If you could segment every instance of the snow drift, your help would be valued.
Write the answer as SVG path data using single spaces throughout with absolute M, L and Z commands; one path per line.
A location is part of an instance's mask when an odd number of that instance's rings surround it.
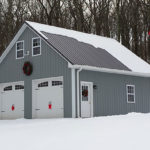
M 56 150 L 149 150 L 150 121 L 150 114 L 140 114 L 130 113 L 132 114 L 125 115 L 105 117 L 101 117 L 85 119 L 54 119 L 32 120 L 27 120 L 23 119 L 6 121 L 2 120 L 0 122 L 0 149 L 3 150 L 51 150 L 49 149 Z

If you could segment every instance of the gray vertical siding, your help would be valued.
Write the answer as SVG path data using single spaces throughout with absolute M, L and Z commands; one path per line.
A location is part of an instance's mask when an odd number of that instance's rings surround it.
M 137 77 L 122 75 L 104 73 L 88 71 L 82 71 L 80 74 L 80 81 L 88 81 L 93 82 L 93 84 L 97 85 L 97 89 L 93 89 L 94 95 L 93 93 L 94 99 L 94 116 L 119 115 L 117 114 L 126 114 L 129 112 L 140 112 L 145 113 L 150 112 L 150 79 L 148 78 Z M 135 85 L 135 104 L 127 103 L 126 86 L 126 84 L 131 84 Z
M 30 51 L 30 54 L 23 59 L 16 60 L 15 44 L 12 49 L 0 65 L 0 83 L 12 82 L 19 81 L 24 81 L 25 85 L 25 118 L 32 118 L 32 80 L 35 79 L 46 78 L 50 77 L 63 76 L 64 82 L 64 117 L 72 117 L 71 90 L 71 71 L 68 67 L 68 63 L 58 54 L 49 46 L 42 40 L 42 53 L 40 56 L 36 56 L 32 57 L 32 38 L 38 36 L 33 32 L 27 28 L 21 36 L 18 41 L 23 39 L 25 43 L 25 51 Z M 94 116 L 101 116 L 110 115 L 125 114 L 129 112 L 141 112 L 145 113 L 150 112 L 150 78 L 135 77 L 131 76 L 104 73 L 88 71 L 80 71 L 80 81 L 88 81 L 92 82 L 97 85 L 97 89 L 93 90 L 94 94 Z M 134 84 L 135 86 L 136 100 L 135 104 L 127 104 L 126 88 L 126 84 Z M 33 65 L 33 74 L 28 77 L 23 74 L 22 68 L 25 61 L 31 61 Z
M 24 81 L 25 85 L 25 118 L 31 118 L 32 116 L 32 80 L 35 79 L 53 77 L 59 76 L 63 76 L 64 78 L 64 116 L 66 117 L 70 117 L 72 116 L 71 101 L 71 71 L 68 67 L 68 63 L 58 54 L 53 50 L 42 40 L 41 45 L 42 43 L 41 55 L 32 57 L 32 38 L 37 36 L 34 32 L 27 28 L 20 37 L 18 41 L 23 40 L 24 40 L 25 47 L 25 51 L 30 51 L 30 54 L 23 59 L 20 59 L 16 60 L 15 44 L 12 49 L 9 53 L 5 58 L 0 66 L 0 83 L 12 82 L 19 81 Z M 32 62 L 33 66 L 33 71 L 32 75 L 28 77 L 23 74 L 22 67 L 25 61 L 28 61 Z

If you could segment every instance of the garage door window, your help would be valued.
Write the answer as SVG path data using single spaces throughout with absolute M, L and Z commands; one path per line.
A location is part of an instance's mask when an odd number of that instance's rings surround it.
M 8 86 L 4 88 L 4 91 L 8 91 L 12 90 L 12 86 Z
M 41 38 L 37 37 L 39 38 L 32 38 L 32 56 L 42 55 L 41 54 Z
M 24 86 L 22 85 L 15 85 L 15 90 L 19 90 L 24 89 Z
M 16 44 L 16 59 L 19 59 L 24 58 L 24 41 L 18 41 Z
M 39 84 L 38 83 L 38 87 L 48 87 L 48 82 L 43 82 Z
M 52 86 L 55 86 L 62 85 L 62 81 L 52 81 Z

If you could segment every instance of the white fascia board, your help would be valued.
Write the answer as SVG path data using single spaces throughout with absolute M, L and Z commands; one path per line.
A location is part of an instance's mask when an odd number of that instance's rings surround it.
M 24 23 L 22 27 L 20 29 L 15 36 L 6 49 L 3 53 L 1 57 L 0 58 L 0 65 L 4 59 L 7 55 L 16 42 L 19 38 L 25 29 L 26 29 L 27 25 Z
M 82 70 L 86 70 L 99 72 L 112 73 L 117 74 L 128 75 L 133 76 L 146 77 L 150 77 L 150 73 L 142 73 L 129 71 L 123 70 L 112 69 L 104 68 L 95 67 L 91 66 L 81 65 L 73 65 L 69 63 L 68 62 L 68 67 L 71 68 L 79 69 L 82 68 Z
M 72 118 L 75 118 L 76 116 L 76 95 L 75 90 L 76 92 L 75 87 L 75 69 L 73 68 L 72 67 L 71 72 L 72 86 Z

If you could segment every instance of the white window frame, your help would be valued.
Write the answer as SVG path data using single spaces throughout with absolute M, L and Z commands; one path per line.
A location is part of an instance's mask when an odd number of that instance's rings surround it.
M 126 87 L 127 100 L 127 103 L 135 103 L 135 85 L 133 85 L 127 84 Z M 128 100 L 128 95 L 133 95 L 134 97 L 134 101 L 133 102 L 129 101 Z M 128 93 L 128 87 L 133 87 L 134 93 L 132 94 L 133 93 Z
M 34 37 L 33 39 L 32 37 L 32 56 L 37 56 L 41 55 L 41 38 L 39 37 Z M 35 39 L 40 39 L 40 46 L 35 46 L 33 47 L 33 40 Z M 40 54 L 38 54 L 34 55 L 33 50 L 33 48 L 36 48 L 36 47 L 40 47 Z
M 16 59 L 22 59 L 24 58 L 24 40 L 20 40 L 22 41 L 17 41 L 16 44 Z M 17 50 L 17 44 L 21 42 L 23 42 L 23 49 L 22 49 Z M 18 57 L 20 58 L 17 57 L 17 53 L 18 51 L 22 51 L 23 50 L 23 57 Z

